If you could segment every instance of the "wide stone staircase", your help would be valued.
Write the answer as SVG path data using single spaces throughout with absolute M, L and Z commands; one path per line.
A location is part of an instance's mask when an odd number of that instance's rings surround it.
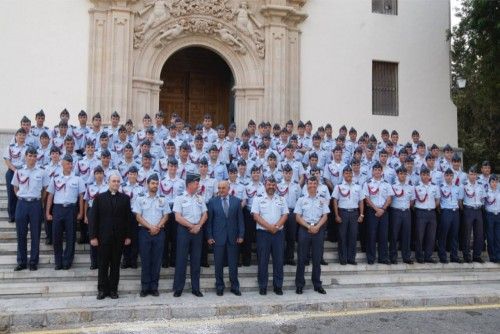
M 21 326 L 35 327 L 52 325 L 73 324 L 95 321 L 91 316 L 88 320 L 80 314 L 77 318 L 56 322 L 48 322 L 45 308 L 52 309 L 51 305 L 56 305 L 51 312 L 68 312 L 68 307 L 79 308 L 86 307 L 100 309 L 102 304 L 95 304 L 97 270 L 90 270 L 89 245 L 77 244 L 74 265 L 70 270 L 55 271 L 52 246 L 45 245 L 45 235 L 43 230 L 40 246 L 40 261 L 38 270 L 14 272 L 17 245 L 15 224 L 8 222 L 6 209 L 7 203 L 5 184 L 0 184 L 0 329 Z M 469 290 L 476 286 L 500 287 L 500 265 L 488 262 L 481 264 L 419 264 L 409 265 L 402 263 L 401 258 L 398 265 L 367 265 L 365 255 L 358 246 L 357 266 L 349 265 L 343 266 L 338 263 L 337 243 L 325 242 L 324 258 L 329 264 L 322 267 L 322 279 L 324 288 L 330 292 L 351 294 L 384 291 L 396 292 L 405 288 L 423 291 L 446 289 L 450 291 Z M 122 269 L 119 289 L 120 301 L 126 300 L 144 307 L 144 300 L 137 297 L 140 287 L 140 267 L 136 269 Z M 239 275 L 243 299 L 231 299 L 231 303 L 243 304 L 258 297 L 256 259 L 254 254 L 253 263 L 250 267 L 239 267 Z M 213 256 L 209 254 L 210 267 L 201 269 L 201 287 L 207 298 L 215 298 Z M 283 267 L 285 272 L 284 291 L 290 298 L 297 298 L 294 292 L 295 266 L 287 266 Z M 171 292 L 172 288 L 174 269 L 168 268 L 161 271 L 160 293 Z M 173 300 L 170 293 L 160 302 L 174 307 L 178 299 Z M 46 315 L 33 319 L 29 310 L 29 305 L 37 306 L 37 313 Z M 306 290 L 311 289 L 310 276 L 312 266 L 307 266 L 306 271 Z M 270 278 L 268 295 L 272 295 L 272 265 L 269 266 Z M 500 302 L 500 293 L 492 296 L 486 301 L 493 302 Z M 119 304 L 107 302 L 108 311 L 119 306 Z M 188 278 L 185 291 L 187 296 L 190 289 L 188 269 Z M 314 300 L 305 293 L 305 300 Z M 481 297 L 488 297 L 488 290 Z M 225 286 L 230 286 L 228 279 Z M 65 304 L 64 308 L 56 307 Z M 158 299 L 153 303 L 158 304 Z

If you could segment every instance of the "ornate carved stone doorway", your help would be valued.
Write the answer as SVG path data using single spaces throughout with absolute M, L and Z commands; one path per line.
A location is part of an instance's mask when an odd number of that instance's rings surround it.
M 166 122 L 168 122 L 172 113 L 176 113 L 186 122 L 192 125 L 201 123 L 204 113 L 212 114 L 214 125 L 223 124 L 227 127 L 234 117 L 234 101 L 232 89 L 234 85 L 234 81 L 232 73 L 226 62 L 214 52 L 205 48 L 195 47 L 190 47 L 178 51 L 169 58 L 162 68 L 160 78 L 163 83 L 160 91 L 159 104 L 159 109 L 166 113 Z
M 159 109 L 161 88 L 164 83 L 161 76 L 162 69 L 167 60 L 180 50 L 191 47 L 203 47 L 216 53 L 226 62 L 234 78 L 233 92 L 234 96 L 234 121 L 239 129 L 244 128 L 249 119 L 269 121 L 284 124 L 288 119 L 299 120 L 300 76 L 300 33 L 299 24 L 308 17 L 301 9 L 308 0 L 91 0 L 95 5 L 90 11 L 89 73 L 87 107 L 90 113 L 100 112 L 106 122 L 115 109 L 123 118 L 130 118 L 138 125 L 145 113 L 155 114 Z

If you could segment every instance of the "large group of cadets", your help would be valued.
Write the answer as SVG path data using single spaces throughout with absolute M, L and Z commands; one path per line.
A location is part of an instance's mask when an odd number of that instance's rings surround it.
M 483 262 L 481 255 L 486 238 L 489 261 L 500 262 L 499 190 L 489 162 L 483 162 L 478 170 L 474 165 L 464 173 L 461 159 L 451 146 L 426 145 L 416 130 L 412 132 L 410 142 L 401 144 L 398 132 L 383 130 L 379 140 L 366 132 L 360 135 L 354 128 L 343 126 L 335 134 L 332 125 L 320 126 L 314 132 L 311 122 L 288 122 L 283 126 L 250 120 L 246 129 L 237 131 L 235 124 L 225 128 L 222 124 L 213 129 L 211 115 L 205 115 L 202 123 L 192 127 L 174 113 L 168 121 L 162 112 L 143 116 L 141 129 L 135 132 L 131 119 L 121 124 L 119 113 L 113 112 L 108 126 L 103 126 L 101 116 L 95 113 L 89 120 L 85 111 L 78 113 L 78 126 L 69 125 L 70 113 L 65 109 L 60 114 L 60 122 L 53 128 L 46 127 L 44 111 L 36 113 L 34 125 L 26 116 L 21 119 L 21 126 L 5 152 L 4 159 L 8 169 L 6 177 L 9 199 L 9 221 L 15 221 L 16 198 L 11 183 L 22 180 L 16 171 L 24 167 L 26 150 L 30 147 L 36 149 L 38 167 L 43 169 L 50 185 L 62 173 L 61 159 L 70 156 L 73 162 L 73 174 L 83 180 L 85 208 L 90 207 L 96 194 L 106 190 L 106 183 L 110 175 L 118 172 L 122 180 L 122 191 L 130 196 L 132 204 L 141 193 L 147 192 L 146 179 L 155 173 L 160 177 L 159 194 L 172 206 L 175 197 L 181 195 L 185 189 L 185 180 L 188 173 L 201 173 L 199 194 L 207 201 L 217 194 L 217 181 L 229 179 L 230 193 L 241 200 L 245 215 L 245 242 L 241 249 L 240 265 L 250 265 L 252 235 L 255 231 L 255 224 L 250 213 L 253 199 L 265 194 L 264 181 L 272 177 L 277 183 L 277 192 L 292 210 L 300 197 L 307 195 L 307 181 L 312 175 L 319 179 L 318 194 L 330 209 L 325 238 L 339 242 L 339 260 L 341 264 L 356 264 L 356 241 L 359 237 L 367 254 L 368 265 L 375 263 L 378 244 L 378 263 L 397 263 L 398 241 L 401 245 L 403 262 L 413 264 L 410 247 L 414 249 L 417 262 L 437 263 L 431 255 L 437 245 L 440 262 Z M 285 252 L 285 264 L 295 264 L 294 251 L 295 235 L 287 232 Z M 338 228 L 345 219 L 341 212 L 356 209 L 355 227 Z M 86 229 L 87 219 L 84 209 L 80 217 L 81 243 L 88 242 Z M 137 267 L 137 255 L 126 251 L 122 267 Z M 176 264 L 169 254 L 174 246 L 165 246 L 163 267 Z M 50 223 L 45 216 L 46 244 L 53 243 Z M 472 257 L 470 251 L 472 230 L 474 235 Z M 98 267 L 94 253 L 91 268 Z M 464 253 L 462 258 L 458 257 L 457 247 Z M 202 263 L 207 266 L 205 248 Z M 446 251 L 452 248 L 449 261 Z M 345 202 L 353 197 L 354 203 Z M 36 263 L 29 268 L 36 270 Z

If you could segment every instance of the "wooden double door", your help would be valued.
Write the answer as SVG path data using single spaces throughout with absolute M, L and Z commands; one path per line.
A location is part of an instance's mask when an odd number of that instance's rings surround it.
M 193 126 L 203 121 L 203 116 L 207 113 L 212 116 L 214 127 L 219 124 L 223 124 L 227 127 L 234 119 L 234 101 L 232 93 L 234 82 L 231 71 L 225 61 L 217 54 L 207 49 L 199 47 L 190 47 L 179 51 L 170 57 L 162 68 L 161 79 L 164 82 L 160 92 L 159 109 L 166 114 L 165 122 L 169 122 L 172 113 L 176 113 L 186 122 Z

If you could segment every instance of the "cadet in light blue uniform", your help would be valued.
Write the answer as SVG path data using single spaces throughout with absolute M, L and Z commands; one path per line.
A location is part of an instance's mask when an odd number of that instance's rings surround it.
M 482 208 L 485 195 L 484 187 L 477 182 L 477 175 L 476 166 L 472 166 L 469 170 L 467 181 L 464 186 L 464 194 L 465 194 L 463 202 L 464 208 L 464 214 L 463 218 L 464 226 L 464 245 L 463 254 L 465 262 L 472 262 L 484 263 L 481 257 L 482 249 L 483 251 L 484 242 L 483 219 L 481 210 Z M 472 231 L 474 236 L 473 245 L 473 252 L 472 261 L 470 257 L 470 247 L 471 235 Z
M 31 240 L 31 250 L 29 266 L 29 270 L 37 270 L 39 258 L 39 249 L 41 228 L 42 208 L 42 203 L 41 199 L 45 189 L 48 186 L 49 180 L 43 167 L 36 167 L 37 152 L 35 148 L 30 147 L 25 151 L 26 166 L 14 172 L 14 176 L 11 183 L 18 198 L 15 217 L 16 222 L 17 242 L 17 265 L 14 270 L 19 271 L 27 268 L 28 261 L 27 256 L 27 241 L 28 225 L 30 230 Z
M 273 268 L 273 282 L 274 292 L 278 295 L 282 295 L 283 275 L 284 237 L 283 228 L 289 212 L 287 205 L 282 197 L 275 193 L 276 185 L 276 181 L 272 176 L 265 181 L 265 189 L 266 193 L 255 198 L 251 207 L 251 211 L 257 224 L 257 233 L 256 237 L 257 245 L 258 269 L 258 276 L 259 292 L 262 296 L 267 294 L 268 274 L 269 257 L 272 252 Z
M 83 217 L 83 194 L 85 191 L 85 184 L 82 179 L 72 173 L 73 165 L 73 158 L 69 155 L 64 155 L 62 163 L 62 174 L 55 177 L 50 181 L 47 191 L 49 192 L 47 203 L 46 212 L 47 220 L 53 220 L 53 239 L 55 262 L 55 270 L 63 269 L 68 270 L 72 265 L 74 256 L 75 244 L 75 228 L 76 224 L 75 219 L 80 221 Z M 63 253 L 63 230 L 65 233 L 65 239 L 66 247 Z M 53 214 L 50 213 L 53 205 Z M 77 214 L 77 201 L 79 211 Z
M 15 138 L 15 143 L 11 143 L 4 154 L 3 158 L 8 169 L 5 175 L 6 181 L 8 201 L 8 210 L 9 222 L 13 223 L 15 220 L 15 213 L 17 202 L 17 198 L 15 194 L 13 189 L 12 182 L 13 177 L 16 170 L 22 168 L 25 162 L 25 153 L 28 146 L 25 141 L 26 139 L 26 132 L 22 127 L 16 131 Z
M 189 254 L 190 262 L 190 272 L 192 293 L 199 298 L 203 296 L 200 290 L 200 265 L 203 236 L 202 228 L 207 219 L 207 208 L 204 198 L 197 194 L 200 179 L 199 175 L 189 173 L 186 177 L 186 190 L 183 195 L 175 198 L 173 209 L 178 226 L 177 236 L 176 265 L 173 287 L 174 293 L 174 297 L 180 297 L 185 285 L 187 262 Z
M 432 257 L 435 246 L 436 238 L 436 208 L 439 204 L 440 196 L 439 188 L 431 182 L 430 170 L 424 165 L 422 165 L 420 171 L 421 182 L 415 186 L 415 207 L 416 211 L 415 216 L 415 228 L 416 236 L 415 241 L 415 256 L 418 263 L 437 263 L 437 260 Z
M 391 228 L 390 243 L 390 247 L 389 251 L 391 264 L 397 264 L 397 258 L 398 240 L 400 235 L 401 254 L 404 263 L 411 264 L 415 263 L 411 258 L 411 240 L 412 216 L 410 210 L 414 203 L 415 198 L 413 186 L 407 182 L 407 171 L 405 167 L 401 166 L 396 171 L 397 178 L 392 186 L 393 193 L 390 210 L 390 217 L 389 221 Z
M 165 237 L 165 224 L 167 224 L 170 208 L 164 196 L 158 194 L 158 188 L 159 180 L 158 176 L 155 172 L 147 178 L 147 194 L 140 194 L 134 204 L 133 212 L 136 214 L 137 221 L 140 225 L 138 239 L 139 237 L 139 250 L 142 268 L 141 271 L 141 289 L 140 296 L 144 297 L 150 294 L 154 296 L 159 296 L 158 288 Z
M 133 226 L 131 236 L 131 241 L 130 245 L 124 247 L 123 256 L 121 267 L 123 269 L 130 268 L 137 269 L 137 259 L 139 251 L 138 245 L 138 241 L 139 225 L 136 219 L 135 215 L 133 215 L 132 222 Z M 140 185 L 137 181 L 138 174 L 138 170 L 136 166 L 131 166 L 128 171 L 126 176 L 127 182 L 123 183 L 120 191 L 129 196 L 131 205 L 131 209 L 133 210 L 135 203 L 138 199 L 139 195 L 144 194 L 144 187 Z
M 441 263 L 448 263 L 446 248 L 447 241 L 450 240 L 450 261 L 453 262 L 460 263 L 464 262 L 458 257 L 458 242 L 460 222 L 460 218 L 459 211 L 463 206 L 464 190 L 462 185 L 455 185 L 453 182 L 453 171 L 449 167 L 444 173 L 444 183 L 440 185 L 440 199 L 441 217 L 438 229 L 438 250 L 439 258 Z
M 489 258 L 490 262 L 500 263 L 500 190 L 498 187 L 498 179 L 496 175 L 491 175 L 489 181 L 489 186 L 485 195 L 485 203 L 487 234 L 487 239 Z
M 327 221 L 327 216 L 330 211 L 328 207 L 328 202 L 317 193 L 318 181 L 316 176 L 311 176 L 307 181 L 308 194 L 298 199 L 294 211 L 296 215 L 296 220 L 299 225 L 298 236 L 298 262 L 295 280 L 297 294 L 301 294 L 305 283 L 305 264 L 308 260 L 309 253 L 312 252 L 312 280 L 315 291 L 321 294 L 327 294 L 322 286 L 321 277 L 321 260 L 323 255 L 324 245 L 324 227 Z
M 358 228 L 358 224 L 363 222 L 364 214 L 364 197 L 362 189 L 360 185 L 354 183 L 352 179 L 352 169 L 349 165 L 343 168 L 342 183 L 335 186 L 331 196 L 334 201 L 335 222 L 338 224 L 338 246 L 339 260 L 341 265 L 349 264 L 356 265 L 356 245 Z
M 85 215 L 84 224 L 80 225 L 83 227 L 80 232 L 88 241 L 88 228 L 89 220 L 88 222 L 89 212 L 92 207 L 94 199 L 98 194 L 106 192 L 109 188 L 108 184 L 104 180 L 104 169 L 100 166 L 96 166 L 93 171 L 94 179 L 94 183 L 86 185 L 86 190 L 84 195 L 85 207 Z M 90 253 L 91 264 L 89 269 L 94 270 L 98 268 L 98 250 L 97 246 L 91 246 Z

